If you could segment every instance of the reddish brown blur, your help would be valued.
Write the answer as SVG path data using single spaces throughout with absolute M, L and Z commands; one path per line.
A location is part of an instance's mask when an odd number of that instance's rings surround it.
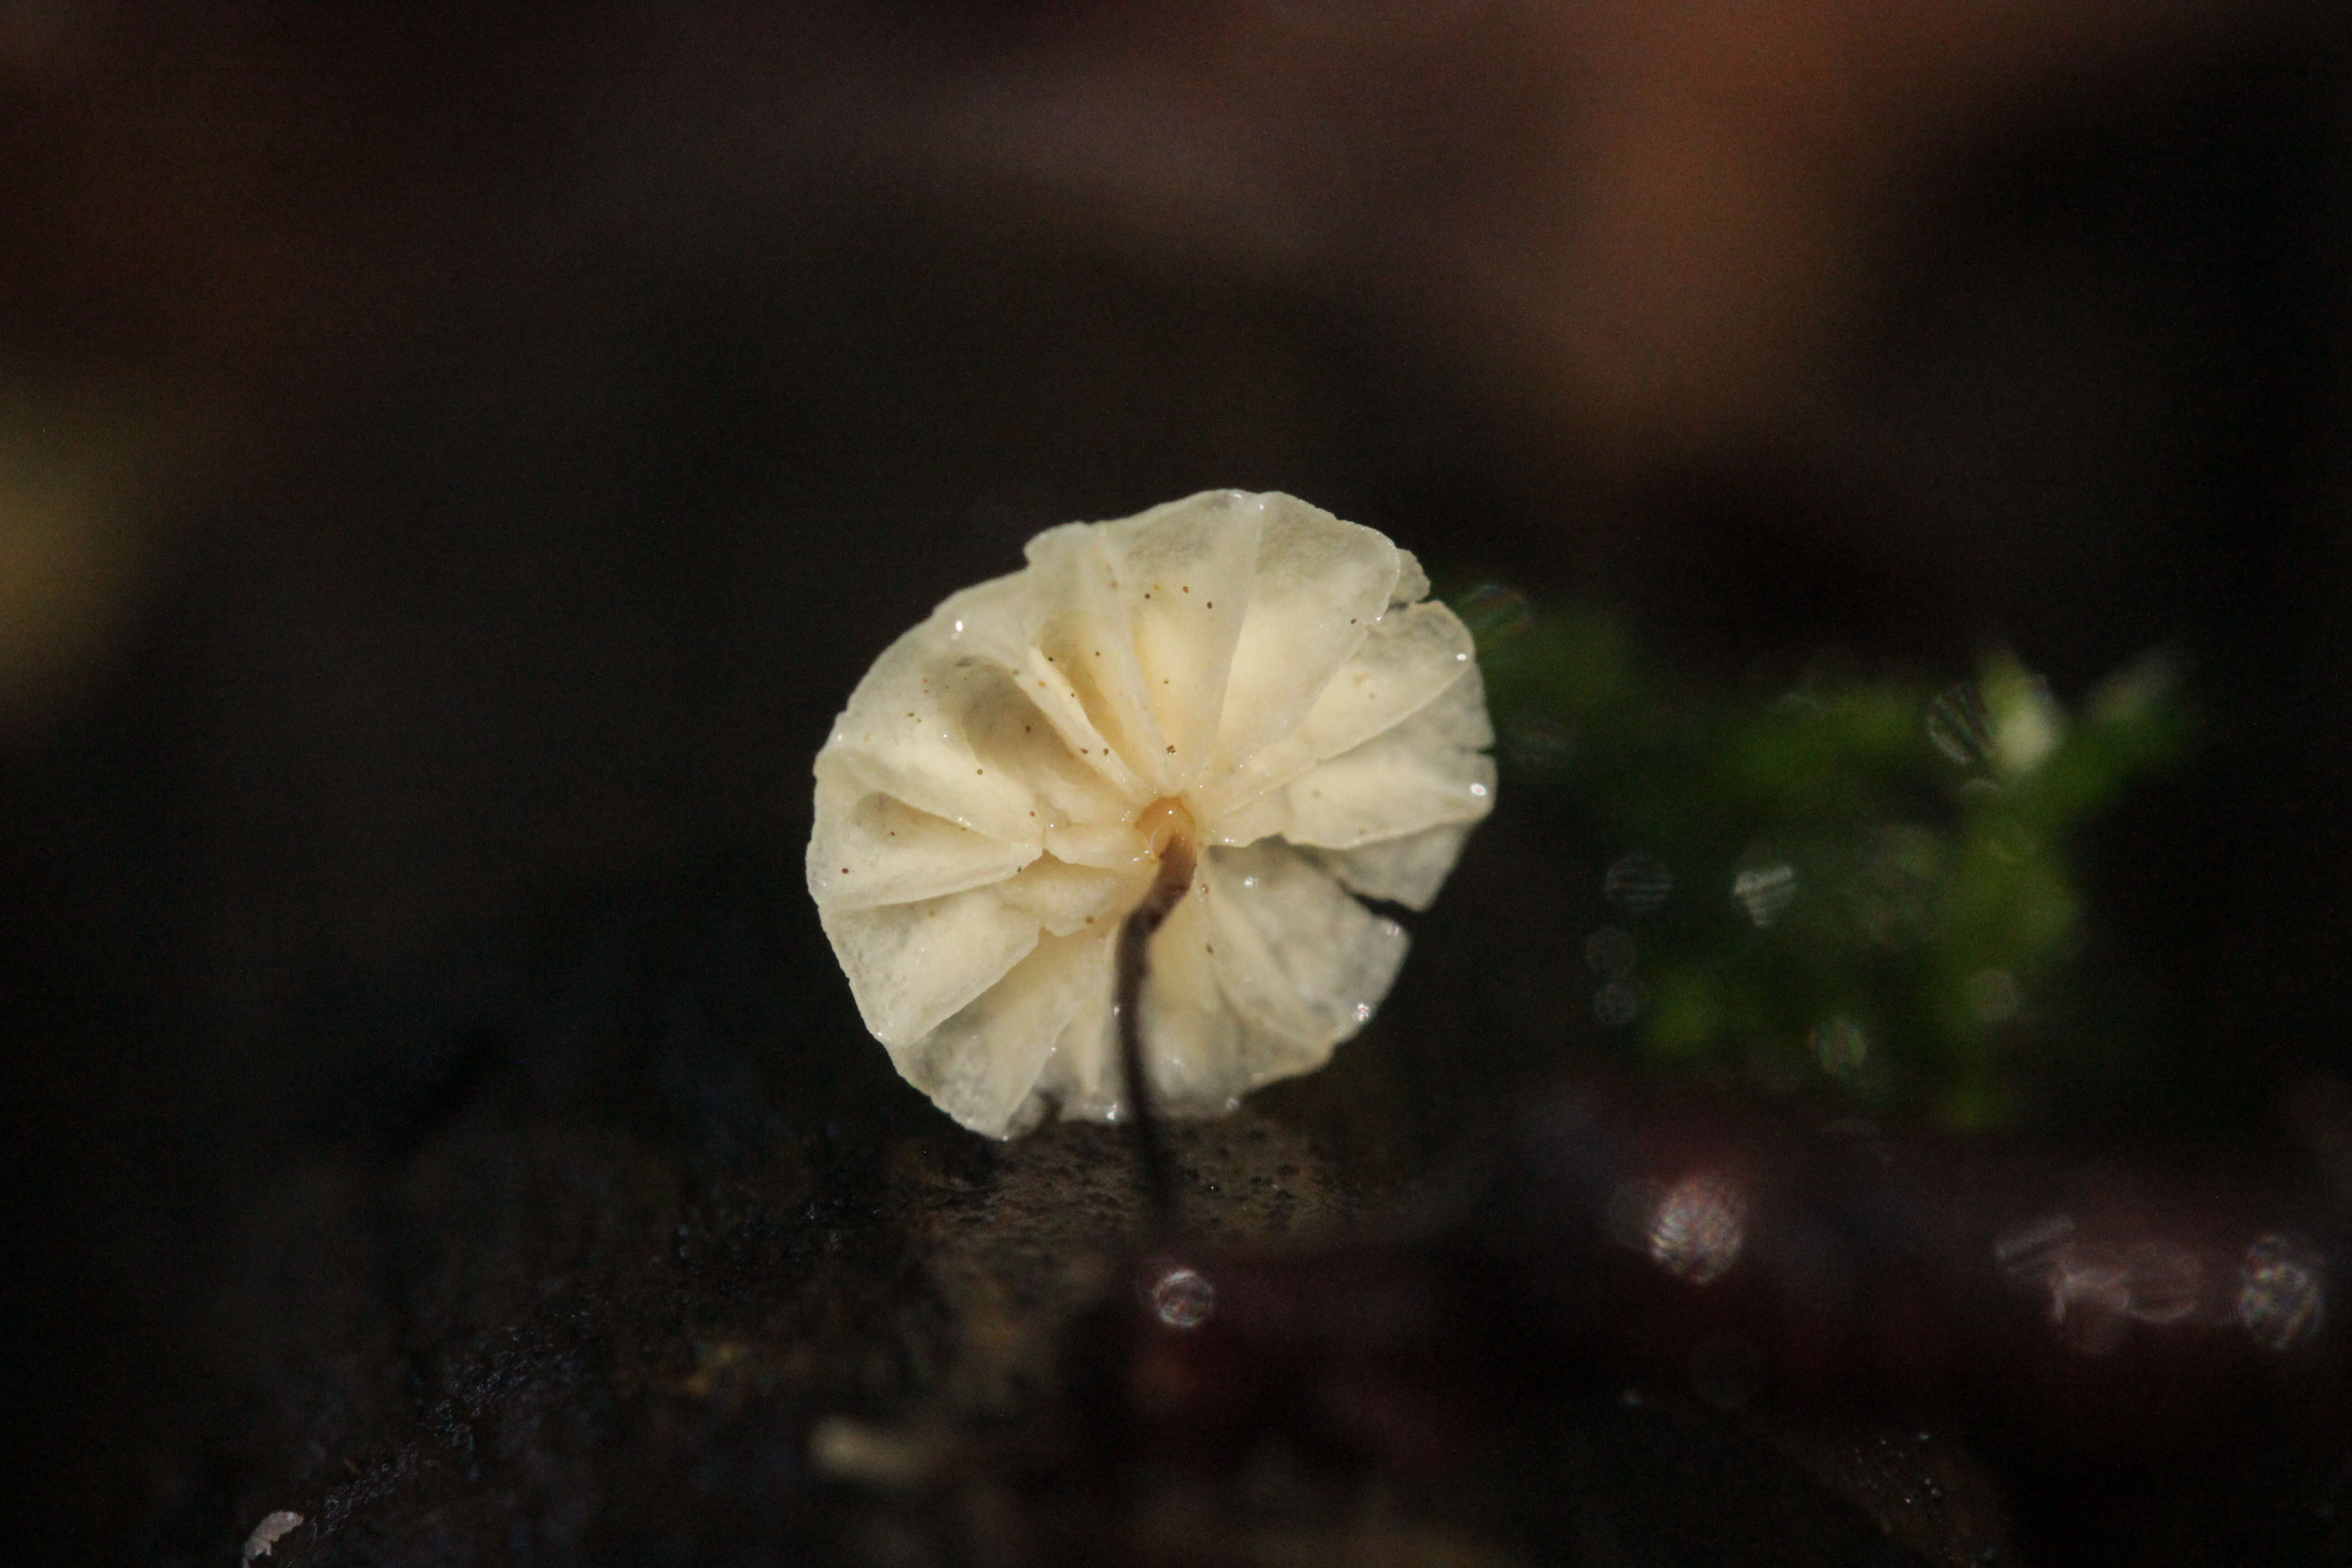
M 1001 221 L 1052 223 L 1077 242 L 1349 299 L 1401 321 L 1484 378 L 1534 400 L 1551 434 L 1633 458 L 1777 417 L 1829 368 L 1883 257 L 1949 158 L 2003 134 L 2022 110 L 2100 92 L 2280 8 L 2275 0 L 2033 0 L 1927 9 L 1879 0 L 1780 0 L 1765 5 L 1192 0 L 1154 6 L 810 5 L 780 20 L 725 4 L 666 7 L 658 27 L 586 7 L 515 9 L 487 24 L 279 4 L 149 9 L 62 0 L 0 30 L 0 211 L 16 242 L 0 260 L 0 364 L 15 374 L 140 374 L 215 397 L 375 335 L 461 268 L 504 270 L 544 261 L 530 247 L 629 216 L 616 182 L 649 172 L 784 209 L 808 176 L 862 171 L 877 187 L 950 203 L 1048 199 Z

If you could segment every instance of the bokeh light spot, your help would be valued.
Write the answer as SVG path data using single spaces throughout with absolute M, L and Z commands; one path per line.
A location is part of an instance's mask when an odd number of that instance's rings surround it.
M 1797 875 L 1794 868 L 1786 861 L 1743 869 L 1735 877 L 1731 892 L 1758 930 L 1769 928 L 1797 894 Z
M 1863 1068 L 1870 1053 L 1868 1038 L 1861 1026 L 1850 1018 L 1835 1017 L 1821 1023 L 1811 1032 L 1810 1042 L 1814 1056 L 1824 1071 L 1837 1078 L 1849 1078 Z
M 1656 1204 L 1646 1226 L 1646 1249 L 1653 1260 L 1668 1272 L 1694 1285 L 1703 1287 L 1724 1276 L 1736 1263 L 1745 1244 L 1748 1199 L 1742 1185 L 1722 1173 L 1702 1172 L 1685 1177 L 1669 1187 Z
M 1964 998 L 1971 1013 L 1985 1023 L 2001 1023 L 2014 1017 L 2019 1009 L 2021 998 L 2014 977 L 2005 970 L 1988 968 L 1970 975 L 1963 986 Z
M 2318 1329 L 2324 1310 L 2324 1261 L 2307 1247 L 2292 1237 L 2273 1234 L 2260 1237 L 2249 1247 L 2242 1265 L 2235 1316 L 2252 1338 L 2267 1349 L 2284 1352 L 2307 1341 Z
M 1643 1005 L 1643 994 L 1639 986 L 1627 980 L 1613 980 L 1598 988 L 1593 1000 L 1592 1010 L 1595 1020 L 1607 1028 L 1622 1027 L 1638 1018 Z
M 1990 721 L 1979 691 L 1973 683 L 1963 682 L 1948 687 L 1931 702 L 1926 719 L 1926 730 L 1931 742 L 1952 762 L 1966 767 L 1980 767 L 1988 762 L 1992 747 Z
M 1605 981 L 1624 979 L 1633 973 L 1638 955 L 1634 942 L 1627 932 L 1619 928 L 1602 927 L 1589 934 L 1584 945 L 1584 954 L 1587 964 L 1596 976 Z
M 1181 1330 L 1194 1329 L 1213 1314 L 1217 1296 L 1213 1283 L 1195 1269 L 1180 1266 L 1162 1272 L 1152 1284 L 1148 1293 L 1152 1311 L 1163 1325 Z
M 2204 1267 L 2196 1254 L 2175 1243 L 2148 1239 L 2133 1247 L 2127 1257 L 2130 1314 L 2140 1322 L 2161 1327 L 2195 1318 L 2204 1301 Z
M 1603 897 L 1614 907 L 1633 917 L 1652 913 L 1661 907 L 1673 891 L 1674 879 L 1668 868 L 1656 858 L 1638 851 L 1622 857 L 1609 867 L 1603 878 Z

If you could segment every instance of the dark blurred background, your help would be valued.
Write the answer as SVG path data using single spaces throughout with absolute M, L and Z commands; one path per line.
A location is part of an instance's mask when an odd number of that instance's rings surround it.
M 711 1140 L 836 1138 L 851 1100 L 922 1123 L 857 1029 L 796 885 L 813 751 L 873 654 L 949 590 L 1013 566 L 1030 532 L 1221 485 L 1286 489 L 1395 536 L 1444 576 L 1613 607 L 1699 679 L 1767 680 L 1822 651 L 1937 675 L 2005 642 L 2070 696 L 2149 646 L 2179 648 L 2209 729 L 2196 763 L 2140 798 L 2094 847 L 2104 928 L 2158 988 L 2168 1092 L 2066 1114 L 2149 1140 L 2260 1140 L 2303 1075 L 2337 1063 L 2352 1013 L 2352 54 L 2339 7 L 2241 0 L 1509 4 L 1507 0 L 864 0 L 649 7 L 0 0 L 0 884 L 10 1338 L 0 1373 L 34 1548 L 220 1563 L 280 1490 L 394 1436 L 391 1416 L 302 1409 L 305 1368 L 376 1353 L 322 1329 L 307 1362 L 256 1327 L 300 1295 L 252 1294 L 256 1252 L 331 1243 L 252 1220 L 320 1169 L 393 1170 L 481 1095 L 572 1094 L 651 1037 L 689 1066 L 645 1092 Z M 1522 1070 L 1562 1035 L 1544 979 L 1570 875 L 1507 805 L 1466 861 L 1447 917 L 1354 1071 L 1357 1089 Z M 1439 1126 L 1345 1159 L 1442 1163 Z M 677 1042 L 698 1030 L 754 1042 L 721 1069 Z

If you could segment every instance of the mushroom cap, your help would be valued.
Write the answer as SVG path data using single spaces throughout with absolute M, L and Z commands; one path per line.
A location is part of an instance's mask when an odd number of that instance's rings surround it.
M 1257 1085 L 1314 1069 L 1368 1020 L 1393 981 L 1408 943 L 1403 930 L 1359 898 L 1426 909 L 1494 795 L 1493 737 L 1470 637 L 1406 551 L 1286 494 L 1206 491 L 1118 521 L 1056 526 L 1029 542 L 1024 569 L 958 593 L 887 649 L 858 686 L 818 754 L 808 885 L 866 1023 L 908 1079 L 963 1126 L 999 1138 L 1033 1127 L 1046 1112 L 1109 1121 L 1125 1118 L 1111 994 L 1118 928 L 1151 883 L 1158 860 L 1139 820 L 1189 819 L 1201 855 L 1192 887 L 1151 940 L 1139 1018 L 1155 1105 L 1176 1116 L 1220 1115 Z

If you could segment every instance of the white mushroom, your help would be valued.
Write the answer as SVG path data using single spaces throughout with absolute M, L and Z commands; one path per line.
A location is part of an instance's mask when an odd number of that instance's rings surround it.
M 1213 490 L 1115 522 L 1061 525 L 1030 541 L 1025 569 L 957 594 L 889 647 L 860 683 L 818 756 L 808 884 L 865 1021 L 907 1079 L 965 1127 L 1000 1138 L 1027 1129 L 1047 1111 L 1114 1122 L 1129 1116 L 1115 1014 L 1118 932 L 1160 882 L 1138 1018 L 1154 1109 L 1186 1116 L 1223 1114 L 1253 1087 L 1317 1068 L 1370 1017 L 1402 962 L 1406 933 L 1349 895 L 1426 909 L 1494 795 L 1492 735 L 1468 631 L 1429 591 L 1416 562 L 1382 536 L 1284 495 Z

